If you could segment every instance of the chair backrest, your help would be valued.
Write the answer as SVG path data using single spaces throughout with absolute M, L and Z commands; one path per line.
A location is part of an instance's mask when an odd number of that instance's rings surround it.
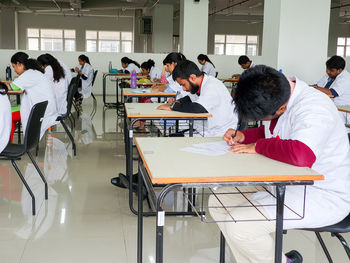
M 215 77 L 217 78 L 218 77 L 218 73 L 217 71 Z
M 95 81 L 97 73 L 98 73 L 98 70 L 94 71 L 94 73 L 92 82 L 92 86 L 94 86 Z
M 29 115 L 29 116 L 26 128 L 24 135 L 24 146 L 26 151 L 28 151 L 34 149 L 38 145 L 40 138 L 40 134 L 42 122 L 48 103 L 48 101 L 44 101 L 39 103 L 38 103 L 33 106 Z
M 74 96 L 78 90 L 78 87 L 80 78 L 78 77 L 73 77 L 71 81 L 68 88 L 67 99 L 67 110 L 66 114 L 63 115 L 63 117 L 67 117 L 70 114 Z

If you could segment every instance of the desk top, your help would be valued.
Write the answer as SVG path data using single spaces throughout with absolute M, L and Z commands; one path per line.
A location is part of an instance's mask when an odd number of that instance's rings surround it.
M 350 113 L 350 105 L 345 105 L 347 106 L 337 106 L 338 110 L 338 111 L 347 112 L 345 113 Z
M 165 84 L 158 82 L 146 82 L 148 83 L 142 82 L 137 82 L 138 87 L 139 86 L 142 86 L 149 87 L 153 85 L 165 85 Z M 131 82 L 132 81 L 129 80 L 125 81 L 126 83 L 131 84 Z
M 121 75 L 116 75 L 115 78 L 118 79 L 131 79 L 131 75 L 129 74 L 119 74 Z M 137 79 L 147 78 L 147 76 L 141 75 L 136 75 Z
M 125 103 L 125 107 L 126 115 L 129 118 L 143 118 L 141 117 L 150 118 L 167 118 L 165 117 L 172 118 L 205 118 L 212 117 L 212 115 L 208 113 L 188 113 L 173 111 L 161 110 L 157 110 L 158 106 L 163 104 L 165 103 Z
M 220 81 L 225 82 L 238 82 L 239 80 L 239 78 L 219 78 Z
M 235 154 L 230 152 L 220 156 L 208 156 L 182 151 L 180 149 L 195 144 L 222 140 L 220 138 L 186 137 L 178 138 L 143 138 L 139 137 L 135 139 L 138 150 L 152 182 L 156 184 L 183 183 L 211 183 L 234 182 L 260 182 L 283 181 L 301 181 L 324 180 L 323 176 L 309 168 L 295 166 L 270 159 L 262 155 L 256 154 Z
M 139 88 L 138 89 L 124 88 L 123 91 L 123 96 L 134 97 L 174 97 L 178 94 L 174 93 L 168 93 L 157 91 L 153 91 L 152 89 L 148 89 L 144 90 Z M 137 92 L 143 92 L 141 93 L 135 93 Z
M 7 94 L 11 95 L 12 94 L 21 94 L 24 92 L 22 90 L 18 91 L 9 90 Z

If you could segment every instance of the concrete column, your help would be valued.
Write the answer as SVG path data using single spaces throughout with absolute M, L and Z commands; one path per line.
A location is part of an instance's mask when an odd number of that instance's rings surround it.
M 16 30 L 15 24 L 15 11 L 11 9 L 3 9 L 1 10 L 0 19 L 0 24 L 1 28 L 0 33 L 1 31 L 0 44 L 0 48 L 3 49 L 15 49 L 16 47 L 16 38 L 15 34 Z
M 153 53 L 168 53 L 172 51 L 173 29 L 173 5 L 167 4 L 159 4 L 154 7 L 153 11 L 152 32 L 152 49 Z
M 196 58 L 199 53 L 207 54 L 208 38 L 208 14 L 209 0 L 200 0 L 198 3 L 193 0 L 180 0 L 180 48 L 182 53 L 186 56 L 190 56 L 191 60 L 192 59 Z
M 317 81 L 325 72 L 324 66 L 327 59 L 328 47 L 328 36 L 330 16 L 330 0 L 325 0 L 321 1 L 317 0 L 282 0 L 278 1 L 274 0 L 265 0 L 264 13 L 263 45 L 262 54 L 264 63 L 278 69 L 282 69 L 286 75 L 294 75 L 310 83 Z

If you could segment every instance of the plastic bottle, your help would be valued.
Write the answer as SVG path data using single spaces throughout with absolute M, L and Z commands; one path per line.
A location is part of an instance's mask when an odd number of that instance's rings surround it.
M 279 72 L 282 73 L 283 73 L 282 69 L 279 69 Z
M 131 83 L 130 87 L 133 89 L 136 89 L 137 87 L 137 80 L 136 73 L 134 70 L 131 75 Z
M 12 71 L 10 66 L 9 64 L 6 68 L 6 81 L 11 81 L 12 79 Z
M 109 61 L 109 69 L 108 67 L 109 71 L 110 73 L 112 69 L 112 63 L 113 62 Z

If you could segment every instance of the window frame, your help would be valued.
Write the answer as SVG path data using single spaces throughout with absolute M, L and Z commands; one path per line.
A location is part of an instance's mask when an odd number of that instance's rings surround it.
M 133 32 L 131 31 L 121 31 L 103 30 L 85 30 L 85 51 L 88 52 L 92 52 L 103 53 L 101 52 L 108 53 L 133 53 L 134 51 L 134 39 Z M 117 51 L 101 51 L 100 48 L 100 41 L 116 41 L 118 46 L 117 47 Z M 100 39 L 100 32 L 112 32 L 120 34 L 118 39 Z M 96 49 L 93 51 L 88 51 L 88 44 L 87 46 L 88 41 L 95 41 Z M 131 40 L 122 40 L 122 33 L 130 33 L 131 35 Z M 129 43 L 130 45 L 130 52 L 127 52 L 123 51 L 123 43 Z M 91 32 L 95 32 L 96 38 L 88 38 L 87 35 L 87 31 Z
M 26 36 L 27 42 L 26 40 L 27 50 L 42 51 L 51 51 L 56 52 L 54 51 L 63 52 L 75 52 L 76 50 L 76 30 L 74 29 L 67 29 L 47 28 L 27 28 Z M 42 46 L 42 39 L 50 39 L 48 40 L 61 39 L 62 41 L 62 50 L 44 50 Z M 42 34 L 42 30 L 54 30 L 61 31 L 61 38 L 52 37 L 43 37 Z M 38 42 L 38 49 L 30 49 L 30 46 L 29 41 L 31 39 L 36 39 Z M 74 50 L 66 50 L 66 40 L 70 41 L 74 40 Z M 74 31 L 74 38 L 69 37 L 65 38 L 65 31 Z M 29 30 L 38 30 L 38 36 L 29 36 Z
M 235 34 L 214 34 L 214 55 L 228 55 L 227 53 L 228 49 L 228 45 L 243 45 L 244 43 L 244 48 L 245 50 L 244 54 L 235 55 L 233 56 L 247 55 L 248 50 L 248 46 L 256 46 L 256 54 L 254 55 L 250 55 L 249 53 L 249 56 L 258 56 L 259 54 L 259 35 L 255 35 L 249 34 L 250 35 L 245 35 L 239 34 L 241 35 Z M 236 36 L 244 36 L 245 38 L 245 43 L 231 41 L 233 42 L 228 42 L 228 37 L 234 37 Z M 255 43 L 248 43 L 248 37 L 255 37 L 257 38 L 257 42 Z M 223 46 L 223 53 L 221 54 L 216 53 L 216 47 L 218 46 Z M 224 36 L 224 40 L 223 42 L 221 41 L 217 42 L 216 40 L 216 36 Z
M 337 36 L 336 48 L 337 46 L 336 50 L 336 54 L 339 56 L 344 57 L 342 58 L 350 57 L 350 37 L 348 36 L 339 36 L 338 38 Z M 345 42 L 344 45 L 339 45 L 338 43 L 339 39 L 342 39 L 340 38 L 344 38 Z M 338 52 L 338 48 L 341 47 L 343 48 L 343 50 L 342 54 L 339 54 Z M 347 48 L 349 48 L 349 54 L 347 54 Z

